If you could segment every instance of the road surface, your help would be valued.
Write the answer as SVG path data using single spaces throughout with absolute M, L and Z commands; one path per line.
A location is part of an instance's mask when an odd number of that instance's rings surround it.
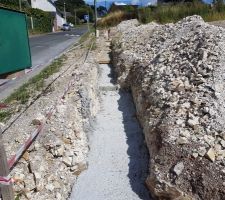
M 2 85 L 1 84 L 2 81 L 0 79 L 0 100 L 1 100 L 5 98 L 30 78 L 37 74 L 45 67 L 51 63 L 55 58 L 59 56 L 67 49 L 77 41 L 78 41 L 79 37 L 87 31 L 87 27 L 81 27 L 73 29 L 70 31 L 62 32 L 46 34 L 45 35 L 35 36 L 30 38 L 30 44 L 32 59 L 32 67 L 33 71 L 15 80 L 8 81 L 8 82 Z
M 46 64 L 47 63 L 59 55 L 79 38 L 80 36 L 81 35 L 87 31 L 87 27 L 80 27 L 82 28 L 71 29 L 73 30 L 69 31 L 55 33 L 39 36 L 30 38 L 30 43 L 32 59 L 32 66 L 35 67 Z

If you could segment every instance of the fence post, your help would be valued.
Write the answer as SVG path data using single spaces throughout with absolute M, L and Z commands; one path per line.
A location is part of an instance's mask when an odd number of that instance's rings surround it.
M 31 28 L 33 31 L 34 28 L 33 17 L 32 16 L 30 17 L 31 23 Z
M 9 175 L 9 170 L 7 160 L 6 154 L 3 143 L 2 138 L 2 131 L 0 127 L 0 176 L 5 176 L 5 177 Z M 14 195 L 13 191 L 12 184 L 8 185 L 1 185 L 0 188 L 0 196 L 2 195 L 3 200 L 14 200 Z

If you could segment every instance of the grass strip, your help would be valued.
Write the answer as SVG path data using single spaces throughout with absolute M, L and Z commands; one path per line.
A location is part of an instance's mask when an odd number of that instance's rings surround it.
M 4 122 L 8 120 L 15 112 L 16 108 L 16 106 L 22 104 L 26 104 L 30 98 L 34 97 L 38 91 L 43 91 L 45 87 L 45 80 L 49 77 L 55 73 L 59 72 L 60 68 L 62 67 L 63 63 L 66 59 L 66 55 L 62 55 L 61 57 L 55 60 L 48 66 L 44 69 L 37 75 L 30 79 L 28 82 L 24 84 L 20 87 L 8 97 L 4 100 L 4 103 L 9 105 L 9 107 L 5 109 L 1 109 L 0 112 L 0 122 Z

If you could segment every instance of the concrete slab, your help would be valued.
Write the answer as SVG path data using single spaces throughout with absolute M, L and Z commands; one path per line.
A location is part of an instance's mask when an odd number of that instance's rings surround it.
M 144 137 L 140 126 L 135 116 L 135 109 L 131 94 L 124 91 L 113 90 L 104 91 L 102 93 L 102 103 L 101 112 L 98 114 L 93 132 L 90 133 L 89 138 L 90 144 L 89 165 L 88 169 L 79 176 L 76 184 L 74 185 L 70 200 L 150 200 L 149 190 L 145 186 L 145 182 L 148 172 L 148 166 L 149 158 L 148 151 L 144 143 Z M 100 88 L 105 87 L 111 88 L 115 87 L 112 82 L 110 73 L 111 71 L 108 65 L 101 65 L 101 77 L 99 81 Z

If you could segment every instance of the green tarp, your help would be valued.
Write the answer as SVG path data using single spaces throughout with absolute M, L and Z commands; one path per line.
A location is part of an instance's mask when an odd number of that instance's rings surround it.
M 30 52 L 29 39 L 27 29 L 26 16 L 24 13 L 10 10 L 4 8 L 0 8 L 0 74 L 4 74 L 6 73 L 18 71 L 26 68 L 30 68 L 32 66 L 31 61 L 31 56 Z

